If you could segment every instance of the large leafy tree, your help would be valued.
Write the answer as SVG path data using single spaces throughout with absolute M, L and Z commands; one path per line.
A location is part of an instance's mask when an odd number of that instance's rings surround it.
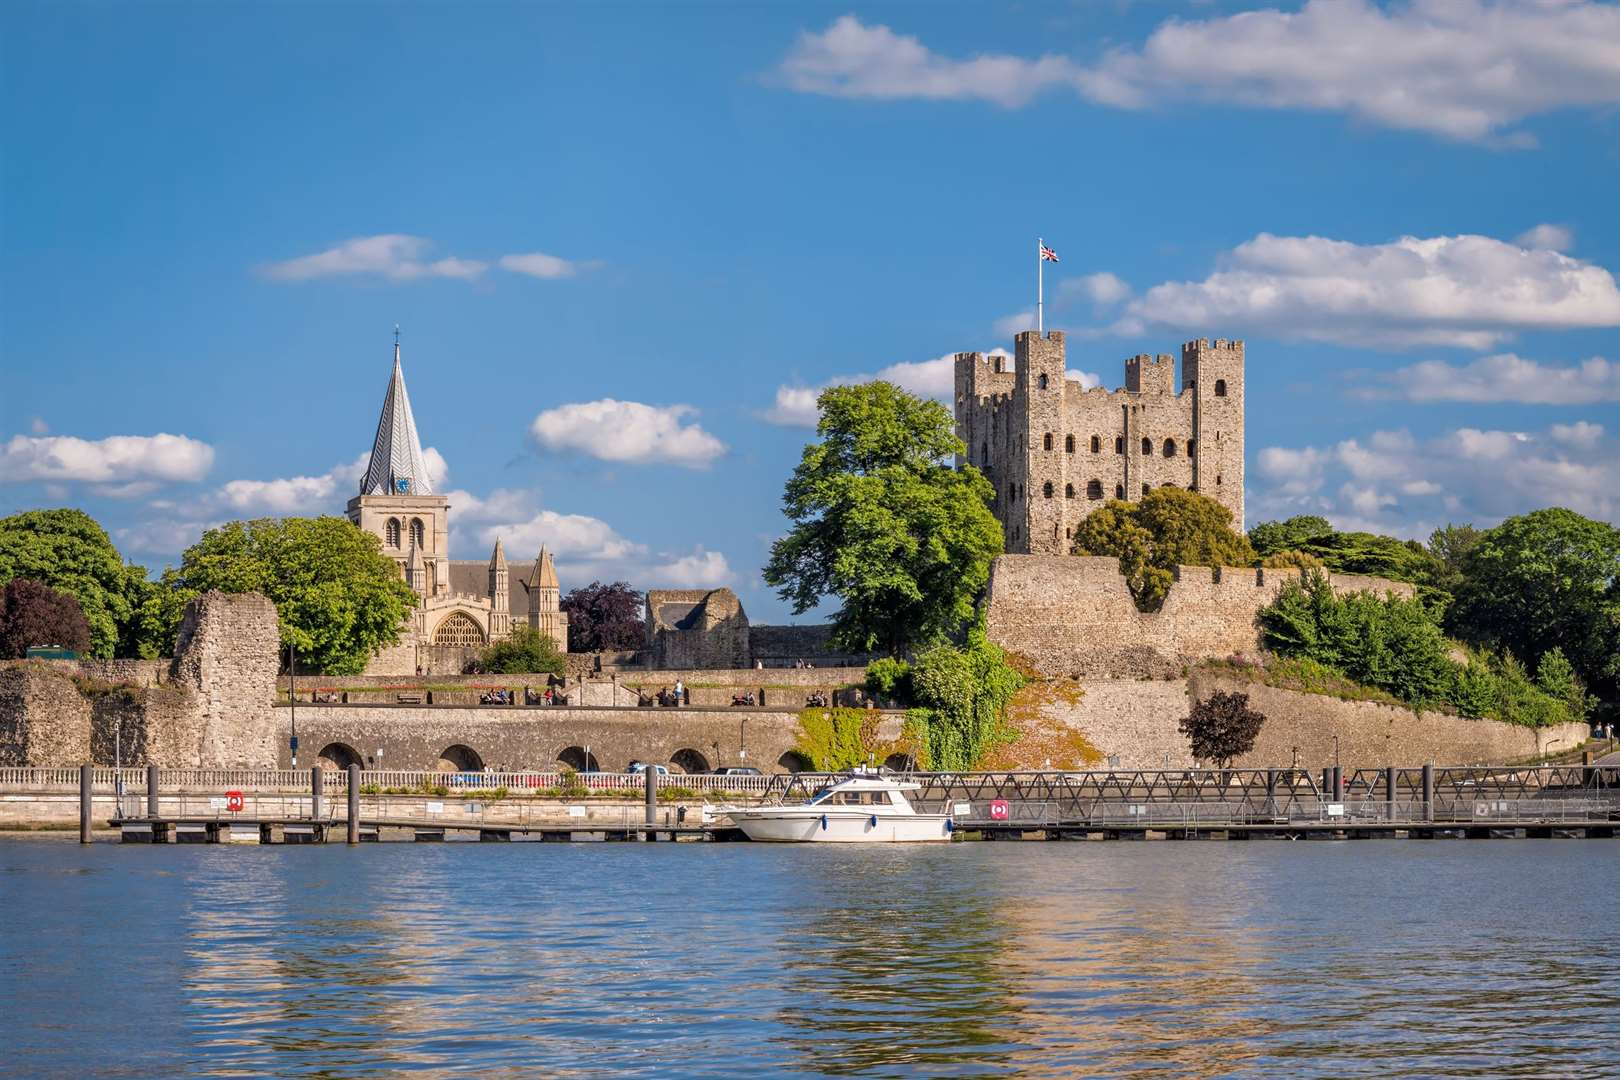
M 1248 531 L 1248 539 L 1258 555 L 1263 558 L 1272 556 L 1285 551 L 1296 550 L 1313 540 L 1329 536 L 1335 532 L 1327 519 L 1316 515 L 1299 515 L 1283 521 L 1270 521 L 1259 523 Z
M 566 672 L 566 658 L 550 637 L 529 626 L 521 625 L 513 628 L 509 636 L 488 646 L 480 655 L 478 666 L 482 671 L 503 674 L 546 673 L 561 676 Z
M 86 653 L 90 646 L 89 626 L 76 599 L 71 595 L 27 578 L 13 578 L 0 593 L 0 659 L 22 658 L 29 647 L 50 645 Z
M 568 638 L 570 652 L 586 652 L 632 650 L 640 646 L 645 639 L 644 596 L 622 580 L 610 584 L 594 581 L 589 585 L 573 589 L 560 600 L 560 609 L 569 615 Z
M 1256 561 L 1255 552 L 1246 538 L 1232 529 L 1232 511 L 1198 492 L 1172 487 L 1154 489 L 1138 503 L 1111 500 L 1087 517 L 1075 534 L 1074 553 L 1115 556 L 1139 607 L 1144 610 L 1158 610 L 1167 595 L 1178 565 L 1217 566 L 1250 566 Z
M 380 540 L 342 518 L 328 517 L 236 521 L 206 532 L 201 540 L 184 553 L 180 567 L 163 575 L 164 593 L 158 618 L 172 638 L 185 602 L 205 591 L 262 592 L 276 604 L 282 643 L 293 647 L 300 663 L 330 675 L 358 674 L 376 650 L 398 642 L 404 620 L 417 599 L 401 577 L 396 564 L 381 553 Z
M 1212 762 L 1219 769 L 1228 769 L 1234 759 L 1251 750 L 1265 721 L 1264 715 L 1250 708 L 1248 694 L 1215 690 L 1207 700 L 1195 702 L 1187 716 L 1180 721 L 1179 730 L 1188 737 L 1191 751 L 1195 759 Z
M 775 542 L 763 577 L 801 614 L 834 595 L 842 602 L 833 619 L 835 644 L 851 651 L 885 650 L 891 653 L 955 634 L 971 619 L 977 599 L 987 584 L 990 562 L 1003 548 L 1002 530 L 989 508 L 994 490 L 974 466 L 952 467 L 947 459 L 966 450 L 954 433 L 952 416 L 940 403 L 915 397 L 888 382 L 827 388 L 819 397 L 818 441 L 807 445 L 784 491 L 784 511 L 793 524 L 788 534 Z
M 1506 649 L 1534 668 L 1548 651 L 1558 647 L 1580 677 L 1603 693 L 1612 694 L 1620 682 L 1620 529 L 1562 508 L 1548 508 L 1510 519 L 1480 536 L 1462 559 L 1462 581 L 1447 621 L 1450 630 L 1474 644 Z
M 16 578 L 28 578 L 70 595 L 78 602 L 90 632 L 89 651 L 96 656 L 155 656 L 173 640 L 166 642 L 138 617 L 150 589 L 144 568 L 126 564 L 101 525 L 82 511 L 70 509 L 32 510 L 0 519 L 0 585 Z

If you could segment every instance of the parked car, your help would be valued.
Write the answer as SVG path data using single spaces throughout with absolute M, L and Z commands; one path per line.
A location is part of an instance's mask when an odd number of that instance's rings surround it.
M 761 770 L 755 767 L 743 766 L 724 766 L 713 769 L 711 775 L 728 776 L 757 776 L 762 775 Z
M 655 771 L 656 775 L 663 776 L 670 775 L 670 771 L 667 766 L 660 764 L 655 764 L 650 766 L 646 763 L 638 761 L 633 761 L 628 766 L 626 771 L 630 774 L 642 774 L 650 767 Z

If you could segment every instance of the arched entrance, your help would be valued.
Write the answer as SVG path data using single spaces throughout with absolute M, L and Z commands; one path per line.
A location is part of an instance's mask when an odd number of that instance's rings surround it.
M 352 764 L 364 767 L 363 757 L 351 746 L 340 742 L 334 742 L 328 744 L 319 751 L 318 757 L 320 765 L 339 771 L 345 771 Z
M 701 774 L 710 772 L 710 765 L 705 756 L 697 750 L 689 748 L 683 748 L 675 753 L 670 760 L 671 766 L 683 773 L 690 774 Z
M 900 753 L 888 755 L 883 764 L 884 769 L 894 772 L 906 772 L 913 771 L 915 764 L 911 755 Z
M 778 768 L 789 773 L 796 773 L 809 771 L 812 764 L 805 756 L 795 751 L 790 750 L 782 754 L 776 763 Z
M 438 772 L 481 772 L 484 768 L 484 762 L 481 756 L 473 749 L 463 744 L 455 744 L 446 748 L 441 752 L 437 766 Z
M 596 756 L 587 752 L 584 747 L 570 746 L 559 753 L 557 759 L 559 764 L 577 772 L 599 772 L 600 768 Z

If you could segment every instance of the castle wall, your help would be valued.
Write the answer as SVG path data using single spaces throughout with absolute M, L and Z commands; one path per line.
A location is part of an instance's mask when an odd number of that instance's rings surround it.
M 1183 668 L 1200 660 L 1255 652 L 1258 647 L 1257 613 L 1273 599 L 1284 582 L 1300 575 L 1297 570 L 1238 568 L 1181 567 L 1160 612 L 1139 612 L 1113 557 L 1003 555 L 992 563 L 988 623 L 990 639 L 1024 658 L 1043 674 L 1054 676 L 1162 677 L 1180 674 Z M 1411 585 L 1362 576 L 1329 575 L 1340 592 L 1363 590 L 1413 595 Z

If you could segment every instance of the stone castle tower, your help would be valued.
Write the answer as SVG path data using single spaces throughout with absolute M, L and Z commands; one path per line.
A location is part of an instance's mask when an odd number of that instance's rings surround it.
M 534 563 L 509 564 L 498 536 L 488 562 L 449 559 L 449 499 L 436 494 L 421 447 L 402 372 L 399 343 L 396 339 L 392 369 L 367 469 L 360 483 L 360 493 L 347 503 L 347 517 L 357 526 L 381 538 L 383 553 L 392 558 L 419 599 L 399 645 L 377 656 L 367 670 L 367 674 L 458 674 L 467 660 L 487 644 L 511 635 L 513 610 L 525 613 L 527 624 L 550 636 L 562 652 L 567 648 L 567 614 L 560 611 L 560 587 L 551 556 L 543 546 Z
M 996 489 L 994 509 L 1003 526 L 1008 553 L 1059 554 L 1070 551 L 1075 526 L 1107 498 L 1136 500 L 1156 486 L 1179 486 L 1202 492 L 1233 511 L 1235 529 L 1244 525 L 1244 342 L 1200 339 L 1182 346 L 1180 389 L 1176 388 L 1174 358 L 1139 355 L 1125 360 L 1125 386 L 1122 390 L 1087 389 L 1067 376 L 1064 333 L 1027 331 L 1017 334 L 1011 368 L 1006 357 L 962 352 L 955 358 L 955 410 L 957 433 L 968 449 L 958 462 L 979 466 Z

